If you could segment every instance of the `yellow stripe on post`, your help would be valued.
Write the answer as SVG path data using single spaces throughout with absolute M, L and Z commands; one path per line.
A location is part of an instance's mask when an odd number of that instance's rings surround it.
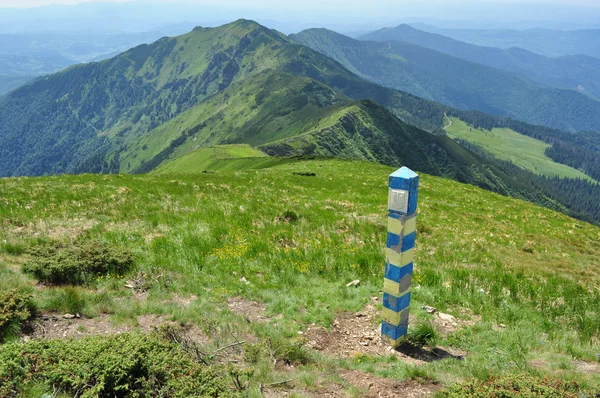
M 406 342 L 407 338 L 407 336 L 404 336 L 395 340 L 390 339 L 389 337 L 383 339 L 393 348 L 395 349 L 400 347 L 402 344 Z
M 403 226 L 402 222 L 398 219 L 393 217 L 389 217 L 388 220 L 388 231 L 393 234 L 400 236 L 402 236 L 403 230 Z
M 410 264 L 414 261 L 414 249 L 411 249 L 403 253 L 399 253 L 391 249 L 387 248 L 386 251 L 386 259 L 388 263 L 396 266 L 401 268 Z
M 388 231 L 393 234 L 401 236 L 409 235 L 416 232 L 416 216 L 414 216 L 403 220 L 392 217 L 388 217 Z
M 391 295 L 395 297 L 401 297 L 410 292 L 411 291 L 410 287 L 404 291 L 400 291 L 401 287 L 401 286 L 400 282 L 396 282 L 392 280 L 385 278 L 384 279 L 384 290 L 383 288 L 384 293 L 390 294 Z
M 407 322 L 409 313 L 408 309 L 398 312 L 392 310 L 384 307 L 383 310 L 383 319 L 388 323 L 395 326 L 400 326 L 403 322 Z
M 406 236 L 416 232 L 416 216 L 410 217 L 412 218 L 407 219 L 404 225 L 404 231 L 403 235 Z

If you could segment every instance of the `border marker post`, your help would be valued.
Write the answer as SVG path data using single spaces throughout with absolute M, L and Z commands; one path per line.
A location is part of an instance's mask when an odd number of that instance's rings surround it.
M 416 231 L 416 222 L 419 178 L 417 174 L 406 167 L 403 167 L 389 176 L 388 217 L 388 227 L 384 287 L 382 335 L 383 339 L 394 348 L 399 347 L 406 339 L 408 330 L 409 310 L 411 298 L 411 291 Z

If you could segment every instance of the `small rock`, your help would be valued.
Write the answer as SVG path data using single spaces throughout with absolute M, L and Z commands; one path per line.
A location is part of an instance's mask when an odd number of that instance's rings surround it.
M 360 342 L 358 343 L 362 346 L 367 346 L 370 344 L 367 342 Z
M 422 309 L 428 313 L 431 314 L 433 314 L 437 312 L 437 309 L 433 307 L 427 306 L 423 306 Z
M 439 318 L 445 321 L 455 321 L 456 318 L 453 316 L 449 314 L 441 313 L 442 312 L 438 313 Z
M 67 314 L 63 315 L 63 318 L 66 319 L 72 319 L 76 318 L 76 315 L 70 314 Z
M 251 283 L 244 277 L 242 277 L 241 276 L 240 281 L 248 285 L 249 284 Z
M 504 324 L 499 324 L 498 326 L 503 329 L 507 328 L 506 327 L 506 325 Z
M 363 312 L 359 312 L 355 314 L 356 319 L 357 318 L 366 316 L 367 315 Z
M 297 331 L 298 335 L 302 335 L 305 333 L 302 331 L 298 331 L 298 333 Z
M 346 287 L 355 287 L 360 285 L 360 280 L 355 280 L 351 282 L 346 285 Z
M 131 284 L 125 284 L 124 287 L 130 289 L 134 289 L 135 287 Z
M 478 292 L 482 294 L 486 294 L 485 290 L 483 289 L 479 289 Z

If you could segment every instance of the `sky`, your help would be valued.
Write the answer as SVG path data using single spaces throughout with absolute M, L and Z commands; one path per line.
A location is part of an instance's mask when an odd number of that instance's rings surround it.
M 65 29 L 71 31 L 99 30 L 122 31 L 144 31 L 176 23 L 190 22 L 204 26 L 215 26 L 240 18 L 252 19 L 285 33 L 292 33 L 311 27 L 325 27 L 346 33 L 356 33 L 406 22 L 422 22 L 441 27 L 528 29 L 534 27 L 565 29 L 600 28 L 600 0 L 369 0 L 137 0 L 132 2 L 127 0 L 104 0 L 100 3 L 93 0 L 0 0 L 0 33 L 15 33 L 35 31 L 55 31 Z M 58 3 L 81 6 L 75 7 L 39 7 Z M 445 25 L 438 21 L 450 21 Z M 545 21 L 541 25 L 535 21 Z
M 224 6 L 228 5 L 237 7 L 242 6 L 260 7 L 263 8 L 269 7 L 294 8 L 292 4 L 302 4 L 309 7 L 321 6 L 325 3 L 337 6 L 368 8 L 377 7 L 388 7 L 392 5 L 415 3 L 411 0 L 372 0 L 368 2 L 351 0 L 330 0 L 326 1 L 318 0 L 305 0 L 301 2 L 295 1 L 267 0 L 256 0 L 252 1 L 244 0 L 206 0 L 202 1 L 195 1 L 196 4 L 202 3 L 219 5 Z M 14 7 L 23 8 L 55 4 L 76 4 L 93 0 L 0 0 L 0 7 Z M 531 3 L 546 4 L 551 3 L 570 6 L 600 7 L 600 0 L 530 0 L 526 3 Z M 476 1 L 468 0 L 456 0 L 442 1 L 422 0 L 418 3 L 425 4 L 438 4 L 442 3 L 461 4 L 478 3 L 479 5 L 487 3 L 504 4 L 522 4 L 523 0 L 480 0 Z M 114 2 L 126 2 L 131 0 L 103 0 Z M 167 3 L 174 1 L 172 0 L 162 0 L 162 2 Z

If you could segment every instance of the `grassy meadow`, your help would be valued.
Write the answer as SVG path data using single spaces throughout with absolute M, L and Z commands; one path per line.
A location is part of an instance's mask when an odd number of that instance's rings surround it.
M 518 133 L 513 130 L 505 128 L 496 128 L 490 131 L 480 128 L 474 128 L 457 118 L 451 118 L 452 123 L 447 130 L 448 135 L 453 138 L 458 138 L 480 147 L 499 159 L 510 162 L 526 170 L 549 177 L 554 176 L 592 180 L 589 176 L 578 170 L 569 166 L 558 163 L 546 156 L 545 152 L 550 145 L 541 141 Z
M 598 358 L 600 351 L 600 266 L 600 229 L 540 207 L 441 178 L 421 174 L 417 248 L 413 290 L 411 336 L 413 343 L 461 353 L 461 359 L 449 358 L 416 364 L 389 352 L 380 356 L 358 351 L 341 357 L 314 350 L 307 345 L 307 330 L 312 327 L 334 328 L 343 314 L 357 314 L 371 304 L 380 313 L 387 217 L 387 177 L 392 168 L 371 163 L 331 160 L 289 162 L 268 169 L 187 174 L 121 175 L 90 175 L 0 179 L 0 291 L 15 290 L 31 294 L 37 314 L 79 314 L 86 319 L 107 319 L 114 328 L 143 328 L 143 320 L 153 316 L 194 327 L 208 337 L 205 350 L 218 353 L 244 340 L 243 356 L 226 365 L 237 370 L 213 374 L 239 395 L 252 397 L 273 396 L 316 396 L 333 385 L 341 396 L 369 396 L 368 387 L 354 384 L 348 372 L 430 386 L 439 394 L 456 383 L 519 374 L 575 381 L 584 393 L 600 389 Z M 53 242 L 98 242 L 130 251 L 135 257 L 133 268 L 122 273 L 97 275 L 80 286 L 41 284 L 21 267 L 31 259 L 30 249 Z M 33 378 L 20 388 L 21 395 L 52 394 L 52 388 L 41 378 Z M 451 328 L 440 327 L 436 317 L 420 309 L 426 304 L 456 318 Z M 16 330 L 0 348 L 0 357 L 18 344 L 30 346 Z M 250 303 L 261 310 L 259 315 L 236 311 L 231 302 Z M 377 314 L 370 322 L 375 329 L 380 320 Z M 360 280 L 358 287 L 346 287 L 352 280 Z M 241 371 L 247 381 L 238 386 Z M 0 364 L 0 392 L 3 368 Z

